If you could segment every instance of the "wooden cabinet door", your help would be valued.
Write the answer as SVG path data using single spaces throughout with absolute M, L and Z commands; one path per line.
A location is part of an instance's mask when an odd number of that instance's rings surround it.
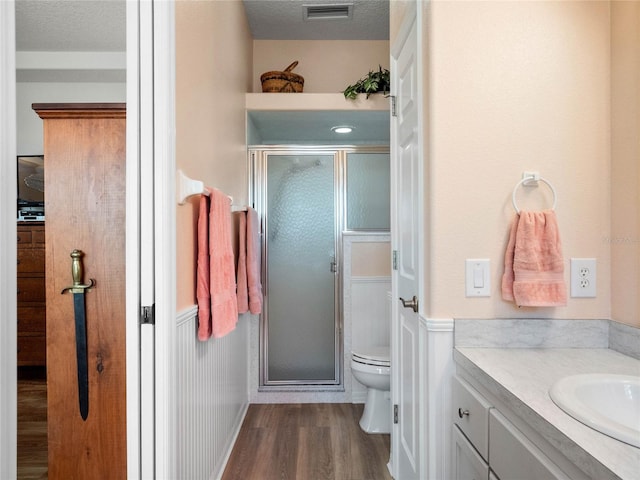
M 44 120 L 46 244 L 46 285 L 49 479 L 126 479 L 125 266 L 125 104 L 79 104 L 65 105 L 41 104 L 32 106 Z M 84 283 L 95 278 L 95 286 L 85 294 L 89 385 L 89 407 L 87 420 L 82 419 L 79 408 L 73 295 L 69 292 L 62 294 L 62 289 L 72 285 L 70 253 L 75 249 L 83 251 Z

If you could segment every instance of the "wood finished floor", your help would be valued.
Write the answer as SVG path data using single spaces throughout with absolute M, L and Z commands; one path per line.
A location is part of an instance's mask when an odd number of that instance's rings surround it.
M 254 404 L 250 406 L 223 476 L 221 480 L 391 480 L 386 465 L 389 459 L 390 436 L 382 434 L 366 434 L 360 429 L 358 422 L 362 413 L 363 405 L 344 404 Z
M 22 480 L 38 480 L 47 479 L 47 391 L 44 371 L 33 369 L 20 368 L 18 375 L 17 398 L 17 479 Z
M 342 404 L 255 404 L 250 406 L 223 476 L 221 480 L 391 480 L 386 465 L 389 458 L 390 439 L 389 435 L 363 433 L 358 424 L 364 405 Z M 18 386 L 18 434 L 17 479 L 22 480 L 47 480 L 47 414 L 46 379 L 37 375 L 19 375 Z

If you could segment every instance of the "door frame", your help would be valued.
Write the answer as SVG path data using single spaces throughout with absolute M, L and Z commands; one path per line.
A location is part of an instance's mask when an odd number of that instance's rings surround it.
M 176 418 L 175 357 L 176 317 L 176 169 L 175 146 L 175 3 L 164 0 L 138 0 L 127 2 L 127 258 L 127 280 L 133 284 L 127 302 L 127 357 L 134 361 L 127 362 L 128 430 L 128 478 L 174 478 L 176 474 L 175 445 Z M 141 307 L 152 307 L 154 312 L 152 323 L 141 324 Z
M 140 157 L 147 177 L 141 179 L 148 219 L 146 225 L 142 224 L 142 245 L 148 248 L 146 266 L 148 281 L 141 281 L 142 286 L 153 286 L 143 295 L 142 304 L 155 305 L 155 325 L 143 325 L 142 345 L 147 347 L 143 363 L 153 381 L 142 400 L 142 412 L 150 418 L 142 427 L 142 432 L 155 448 L 154 452 L 143 452 L 143 456 L 155 470 L 143 472 L 142 478 L 176 478 L 177 472 L 176 457 L 177 404 L 176 379 L 176 345 L 177 331 L 176 308 L 176 209 L 177 201 L 175 144 L 176 140 L 175 105 L 176 50 L 175 45 L 175 3 L 164 0 L 138 0 L 148 11 L 152 22 L 147 25 L 147 32 L 150 37 L 148 44 L 149 50 L 141 49 L 141 59 L 146 53 L 148 71 L 141 75 L 141 99 L 145 91 L 152 92 L 141 115 L 141 129 L 146 124 L 142 114 L 146 114 L 152 129 L 141 144 L 149 153 Z
M 128 296 L 126 305 L 127 353 L 127 466 L 129 479 L 161 477 L 170 478 L 174 470 L 172 434 L 175 421 L 170 410 L 173 388 L 169 379 L 172 366 L 172 332 L 175 325 L 175 218 L 175 27 L 173 2 L 154 0 L 127 1 L 127 152 L 126 183 L 127 211 L 126 232 Z M 16 262 L 17 258 L 15 205 L 16 193 L 16 163 L 10 160 L 17 156 L 16 89 L 15 1 L 7 0 L 0 2 L 0 108 L 0 178 L 7 179 L 0 190 L 0 243 L 3 247 L 0 265 L 0 310 L 0 384 L 10 386 L 0 391 L 0 478 L 15 478 L 17 473 L 17 304 L 16 295 L 17 281 Z M 153 326 L 140 327 L 140 306 L 142 301 L 153 301 L 153 298 L 141 299 L 141 285 L 150 285 L 149 290 L 164 300 L 156 306 L 156 317 L 163 327 L 156 336 Z M 154 212 L 151 222 L 142 226 L 143 213 L 140 208 L 143 203 Z M 141 364 L 152 380 L 141 385 Z M 154 366 L 155 351 L 166 356 L 158 366 Z M 153 92 L 153 97 L 142 99 L 141 92 Z M 151 254 L 142 265 L 141 251 Z M 144 134 L 141 126 L 152 125 Z M 164 400 L 154 409 L 156 399 Z M 144 344 L 153 348 L 140 351 Z
M 342 243 L 342 234 L 345 224 L 344 192 L 339 190 L 344 183 L 341 178 L 346 158 L 346 147 L 332 146 L 284 146 L 258 146 L 249 148 L 249 157 L 254 160 L 250 170 L 251 174 L 249 179 L 252 202 L 260 215 L 264 217 L 265 238 L 268 233 L 268 220 L 266 216 L 267 200 L 267 168 L 268 156 L 303 156 L 320 155 L 333 156 L 334 174 L 334 250 L 336 266 L 339 273 Z M 336 274 L 334 278 L 334 379 L 304 381 L 298 380 L 282 381 L 268 380 L 268 295 L 265 294 L 263 313 L 260 317 L 259 336 L 260 347 L 259 366 L 259 382 L 258 387 L 260 391 L 344 391 L 343 341 L 342 304 L 339 293 L 341 289 L 340 280 L 342 275 Z M 262 246 L 264 289 L 268 292 L 267 262 L 268 256 L 268 241 L 264 240 Z
M 1 389 L 0 396 L 0 478 L 15 478 L 17 473 L 17 322 L 17 273 L 16 266 L 17 256 L 16 233 L 16 162 L 17 140 L 16 117 L 15 40 L 15 2 L 11 0 L 0 2 L 0 104 L 4 107 L 0 108 L 0 178 L 4 179 L 0 194 L 0 243 L 3 252 L 0 256 L 0 298 L 0 385 L 9 386 Z

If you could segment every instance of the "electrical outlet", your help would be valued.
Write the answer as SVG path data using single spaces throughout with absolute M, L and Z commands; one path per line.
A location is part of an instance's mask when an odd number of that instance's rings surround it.
M 596 297 L 596 258 L 571 258 L 571 297 Z

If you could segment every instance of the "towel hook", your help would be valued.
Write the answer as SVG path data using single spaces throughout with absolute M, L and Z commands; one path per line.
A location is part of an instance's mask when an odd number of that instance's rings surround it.
M 555 189 L 551 183 L 547 180 L 542 177 L 536 172 L 525 172 L 522 179 L 515 185 L 512 195 L 512 199 L 513 207 L 519 215 L 520 211 L 517 205 L 516 198 L 516 193 L 518 189 L 521 185 L 527 186 L 532 183 L 536 186 L 538 181 L 545 183 L 550 189 L 553 195 L 553 203 L 551 209 L 554 211 L 557 203 L 557 195 Z

